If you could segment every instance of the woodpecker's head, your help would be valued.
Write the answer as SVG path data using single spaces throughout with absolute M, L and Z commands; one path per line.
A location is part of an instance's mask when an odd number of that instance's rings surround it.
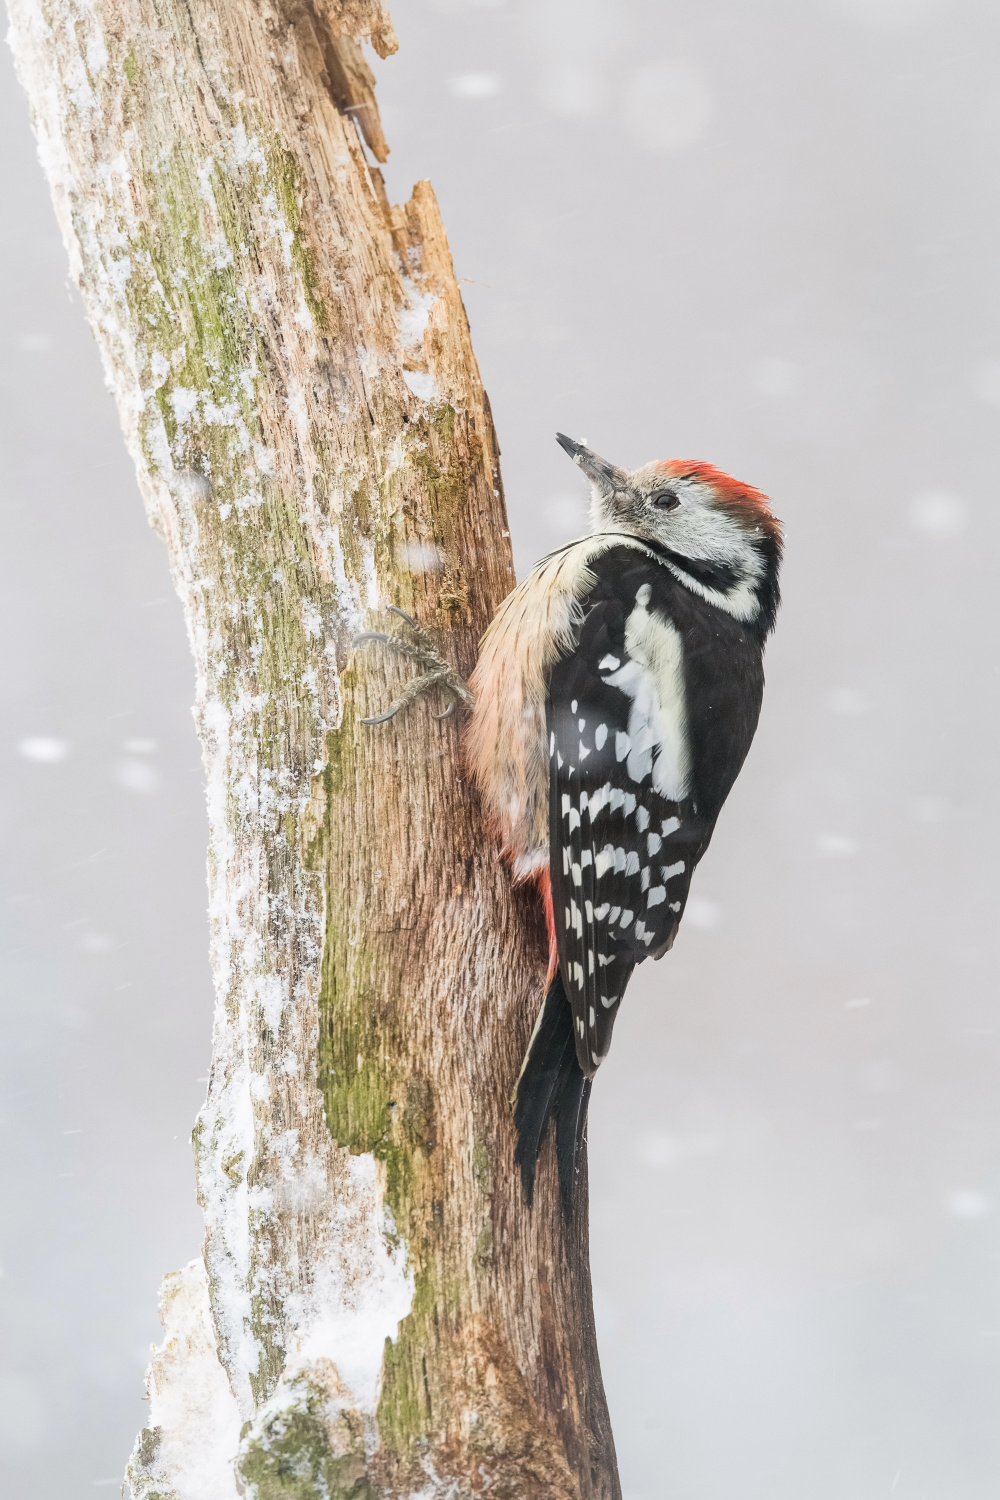
M 634 470 L 621 469 L 605 461 L 584 444 L 557 433 L 557 440 L 589 480 L 592 488 L 592 520 L 594 532 L 622 532 L 637 537 L 663 556 L 682 582 L 710 602 L 767 634 L 772 628 L 779 601 L 778 578 L 782 552 L 782 528 L 762 493 L 704 462 L 679 460 L 654 461 Z

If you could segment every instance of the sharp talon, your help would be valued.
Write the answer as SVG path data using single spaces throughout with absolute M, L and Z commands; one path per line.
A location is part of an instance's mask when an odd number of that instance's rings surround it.
M 390 721 L 406 706 L 435 685 L 453 696 L 444 711 L 432 716 L 439 720 L 447 719 L 455 713 L 459 700 L 471 706 L 475 701 L 474 695 L 464 681 L 439 653 L 425 630 L 405 611 L 397 606 L 388 605 L 385 612 L 398 616 L 413 632 L 417 641 L 411 642 L 398 633 L 388 634 L 378 631 L 363 631 L 352 637 L 352 648 L 358 648 L 368 643 L 385 644 L 401 657 L 419 664 L 425 671 L 407 683 L 398 697 L 384 714 L 359 718 L 359 722 L 367 726 L 376 726 Z
M 408 614 L 400 608 L 392 605 L 386 607 L 388 612 L 396 615 L 401 618 L 415 630 L 420 630 L 420 628 L 415 620 Z
M 367 726 L 371 726 L 381 724 L 387 722 L 396 716 L 402 707 L 402 703 L 397 703 L 391 707 L 388 711 L 381 715 L 372 717 L 361 717 L 359 722 Z

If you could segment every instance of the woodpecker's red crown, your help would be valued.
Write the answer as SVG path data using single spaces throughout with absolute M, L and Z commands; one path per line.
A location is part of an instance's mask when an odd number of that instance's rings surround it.
M 782 542 L 782 526 L 772 510 L 767 496 L 757 489 L 732 477 L 716 467 L 704 461 L 672 459 L 658 462 L 652 466 L 669 479 L 683 482 L 689 480 L 708 488 L 716 505 L 730 512 L 745 528 L 754 533 L 761 531 L 780 549 Z
M 622 532 L 637 537 L 667 557 L 689 587 L 720 607 L 769 631 L 777 605 L 777 577 L 782 552 L 782 529 L 764 494 L 702 461 L 672 460 L 654 461 L 632 471 L 610 464 L 583 444 L 557 433 L 558 441 L 590 481 L 592 493 L 592 525 L 594 532 Z

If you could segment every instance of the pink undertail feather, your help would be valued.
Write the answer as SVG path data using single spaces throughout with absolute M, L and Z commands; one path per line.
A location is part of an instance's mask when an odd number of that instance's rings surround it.
M 548 945 L 548 963 L 545 984 L 545 992 L 550 987 L 559 963 L 550 871 L 548 862 L 527 867 L 527 859 L 523 862 L 507 847 L 500 851 L 511 867 L 515 884 L 521 884 L 530 881 L 534 882 L 542 901 L 545 914 Z
M 559 963 L 550 872 L 547 866 L 535 872 L 534 877 L 542 898 L 545 912 L 549 951 L 545 988 L 548 992 Z

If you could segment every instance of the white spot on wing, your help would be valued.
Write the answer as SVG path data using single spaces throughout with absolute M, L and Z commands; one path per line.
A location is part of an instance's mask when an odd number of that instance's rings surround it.
M 628 729 L 628 773 L 638 783 L 651 774 L 653 787 L 669 800 L 680 801 L 687 795 L 690 766 L 683 674 L 683 648 L 680 634 L 670 621 L 648 610 L 652 590 L 644 583 L 636 593 L 636 605 L 626 621 L 625 639 L 627 659 L 624 665 L 605 680 L 631 698 Z
M 597 728 L 595 734 L 595 746 L 598 751 L 602 749 L 606 741 L 608 732 L 607 725 L 602 723 Z
M 651 908 L 665 902 L 666 894 L 665 886 L 661 886 L 650 888 L 647 898 L 647 907 Z
M 606 783 L 603 787 L 599 788 L 594 794 L 590 802 L 590 812 L 592 821 L 609 802 L 611 798 L 612 792 L 610 783 Z

